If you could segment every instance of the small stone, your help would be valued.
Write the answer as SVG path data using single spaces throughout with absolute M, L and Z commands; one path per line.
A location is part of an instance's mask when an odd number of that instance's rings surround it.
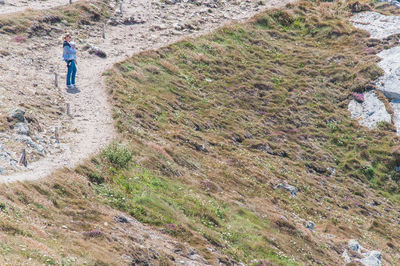
M 25 122 L 25 111 L 19 108 L 14 108 L 8 112 L 8 116 L 11 120 L 15 120 L 14 119 L 21 122 Z
M 297 195 L 298 189 L 295 187 L 286 183 L 279 183 L 275 186 L 275 190 L 276 189 L 282 188 L 290 192 L 293 197 L 296 197 Z
M 381 205 L 381 203 L 375 200 L 373 200 L 373 202 L 369 205 L 373 206 L 377 206 Z
M 316 224 L 311 221 L 307 221 L 305 225 L 307 229 L 312 230 L 310 231 L 314 230 L 315 225 Z
M 123 216 L 118 215 L 114 217 L 114 219 L 116 222 L 123 223 L 129 223 L 128 219 L 127 218 Z
M 328 167 L 327 169 L 330 173 L 329 177 L 330 176 L 331 176 L 335 175 L 336 171 L 334 168 Z
M 360 250 L 360 246 L 358 242 L 356 240 L 352 239 L 351 239 L 348 244 L 348 246 L 351 250 L 359 252 L 358 251 Z

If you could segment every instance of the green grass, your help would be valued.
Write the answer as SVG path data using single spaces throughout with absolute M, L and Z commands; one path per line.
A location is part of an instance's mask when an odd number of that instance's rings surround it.
M 399 178 L 394 171 L 396 160 L 392 152 L 399 142 L 390 125 L 384 125 L 375 130 L 367 130 L 351 119 L 347 109 L 348 100 L 353 91 L 365 91 L 369 82 L 383 73 L 376 65 L 376 57 L 365 52 L 367 35 L 354 29 L 346 19 L 350 12 L 346 5 L 303 1 L 284 10 L 274 10 L 261 14 L 248 23 L 228 26 L 206 36 L 186 40 L 155 51 L 145 52 L 118 64 L 104 75 L 115 106 L 114 119 L 126 146 L 114 143 L 90 163 L 80 168 L 92 181 L 100 200 L 130 214 L 142 222 L 154 225 L 175 237 L 200 247 L 211 244 L 221 252 L 236 260 L 251 264 L 265 261 L 284 265 L 315 261 L 334 264 L 335 259 L 323 245 L 314 242 L 296 225 L 270 214 L 276 205 L 305 219 L 312 219 L 334 226 L 339 231 L 352 226 L 314 202 L 323 199 L 330 206 L 348 206 L 341 201 L 349 194 L 359 200 L 366 196 L 368 187 L 380 192 L 393 201 L 398 202 L 399 185 L 394 181 Z M 286 191 L 274 190 L 272 183 L 286 181 L 301 189 L 297 198 L 290 197 Z M 336 174 L 331 177 L 328 168 L 335 169 Z M 346 215 L 359 217 L 350 210 Z M 357 218 L 354 226 L 359 226 L 361 221 Z

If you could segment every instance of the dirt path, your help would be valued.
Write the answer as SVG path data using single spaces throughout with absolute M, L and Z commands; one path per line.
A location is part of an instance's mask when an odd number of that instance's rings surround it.
M 200 6 L 187 3 L 162 4 L 157 0 L 125 0 L 122 15 L 116 12 L 112 19 L 116 25 L 106 25 L 106 40 L 101 37 L 102 28 L 86 28 L 91 37 L 78 41 L 78 47 L 82 47 L 84 42 L 96 45 L 107 54 L 107 58 L 103 59 L 80 50 L 78 56 L 78 71 L 77 82 L 81 92 L 75 94 L 69 93 L 61 86 L 61 92 L 51 88 L 54 81 L 53 70 L 61 74 L 60 84 L 64 84 L 65 68 L 64 63 L 60 59 L 61 54 L 60 41 L 49 38 L 34 39 L 31 44 L 22 44 L 14 48 L 17 56 L 6 59 L 7 63 L 0 61 L 0 66 L 6 74 L 0 78 L 0 91 L 3 86 L 15 86 L 14 93 L 18 92 L 18 84 L 33 84 L 28 92 L 24 91 L 27 100 L 37 96 L 43 101 L 41 94 L 47 87 L 49 106 L 57 106 L 61 110 L 67 102 L 71 107 L 72 118 L 62 115 L 56 116 L 46 123 L 47 133 L 57 127 L 60 128 L 60 143 L 56 145 L 54 139 L 47 140 L 55 145 L 43 158 L 30 164 L 26 170 L 2 177 L 1 182 L 9 182 L 38 179 L 48 176 L 54 171 L 64 167 L 73 168 L 84 159 L 97 152 L 116 136 L 111 115 L 111 108 L 107 100 L 107 94 L 103 85 L 102 73 L 108 69 L 114 64 L 140 51 L 158 48 L 188 36 L 200 35 L 211 31 L 226 23 L 237 20 L 244 20 L 267 8 L 282 6 L 296 0 L 275 0 L 267 1 L 265 5 L 260 5 L 258 1 L 227 1 L 217 7 L 212 6 L 213 1 L 204 1 Z M 35 70 L 26 69 L 18 53 L 23 55 L 25 61 L 31 57 Z M 49 5 L 50 1 L 30 2 L 34 8 L 45 8 Z M 21 9 L 17 4 L 14 8 L 9 7 L 8 12 L 16 12 Z M 9 48 L 10 39 L 0 44 L 0 49 L 4 46 Z M 63 1 L 52 0 L 52 5 L 59 4 Z M 38 49 L 29 49 L 33 42 Z M 126 21 L 134 21 L 142 23 L 122 23 Z M 73 32 L 73 36 L 78 36 L 79 32 Z M 34 64 L 35 60 L 39 60 L 41 64 Z

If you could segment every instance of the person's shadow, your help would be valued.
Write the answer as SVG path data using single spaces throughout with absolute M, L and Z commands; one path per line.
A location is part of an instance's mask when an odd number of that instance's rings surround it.
M 72 88 L 67 88 L 67 93 L 74 94 L 76 94 L 80 92 L 80 90 L 76 87 Z

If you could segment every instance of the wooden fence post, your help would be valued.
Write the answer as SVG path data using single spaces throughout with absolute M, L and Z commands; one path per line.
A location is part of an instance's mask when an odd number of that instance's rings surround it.
M 28 164 L 26 157 L 26 153 L 25 149 L 23 149 L 21 155 L 20 159 L 19 160 L 19 164 L 21 164 L 25 166 L 26 168 Z
M 59 129 L 58 125 L 55 129 L 55 135 L 56 143 L 59 143 Z
M 55 74 L 55 87 L 58 88 L 58 74 L 57 73 L 53 73 Z

